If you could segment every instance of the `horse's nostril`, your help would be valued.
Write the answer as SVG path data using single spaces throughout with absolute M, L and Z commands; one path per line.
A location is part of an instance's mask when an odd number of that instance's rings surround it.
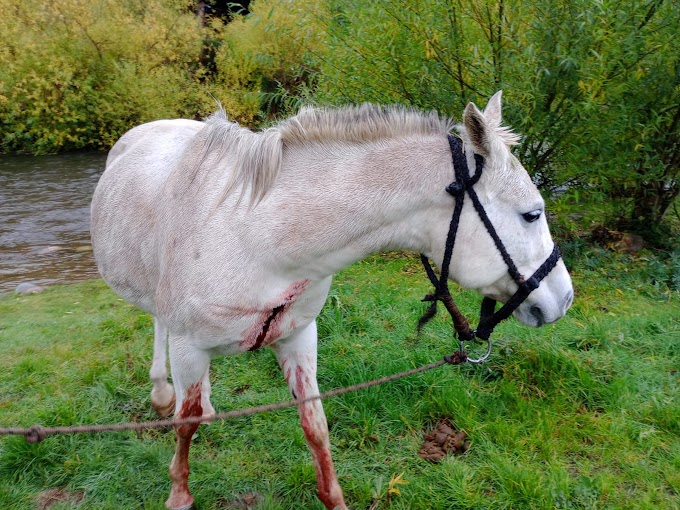
M 537 326 L 541 326 L 541 325 L 545 324 L 545 318 L 542 309 L 538 306 L 533 306 L 529 309 L 531 314 L 537 321 Z
M 563 303 L 563 309 L 566 313 L 566 311 L 571 305 L 573 301 L 574 294 L 573 290 L 570 290 L 565 297 Z

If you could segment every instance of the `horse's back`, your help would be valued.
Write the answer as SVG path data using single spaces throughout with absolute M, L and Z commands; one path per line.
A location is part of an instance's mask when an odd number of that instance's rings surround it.
M 163 199 L 163 188 L 168 177 L 197 133 L 205 125 L 201 122 L 181 119 L 156 121 L 138 126 L 124 134 L 112 148 L 107 158 L 106 167 L 94 193 L 92 204 L 91 232 L 94 252 L 100 273 L 110 286 L 126 299 L 150 313 L 156 313 L 153 298 L 158 280 L 158 243 L 156 226 L 158 206 Z

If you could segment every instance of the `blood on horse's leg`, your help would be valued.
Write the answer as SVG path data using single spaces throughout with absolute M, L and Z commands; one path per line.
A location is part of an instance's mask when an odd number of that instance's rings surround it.
M 327 422 L 320 399 L 298 405 L 301 423 L 312 457 L 317 479 L 319 498 L 329 510 L 337 509 L 346 510 L 343 494 L 338 482 L 331 455 Z M 316 378 L 316 351 L 317 339 L 315 322 L 309 326 L 292 336 L 273 345 L 291 393 L 297 401 L 319 394 Z
M 199 417 L 203 415 L 201 392 L 202 382 L 210 363 L 210 357 L 205 352 L 194 350 L 187 346 L 188 338 L 170 336 L 170 362 L 178 400 L 175 414 L 175 418 Z M 175 426 L 177 444 L 175 453 L 170 465 L 169 474 L 172 484 L 170 494 L 165 506 L 171 510 L 186 510 L 193 509 L 193 503 L 194 499 L 188 488 L 189 466 L 189 453 L 192 437 L 198 428 L 199 423 Z
M 171 462 L 169 473 L 172 483 L 171 492 L 166 504 L 167 508 L 173 510 L 187 510 L 193 508 L 193 497 L 190 493 L 188 486 L 189 466 L 188 457 L 192 437 L 200 424 L 188 424 L 176 427 L 176 451 Z M 184 418 L 202 415 L 200 381 L 188 388 L 183 400 L 181 409 L 175 418 Z
M 338 482 L 330 451 L 330 446 L 327 423 L 322 405 L 318 400 L 299 405 L 299 413 L 302 427 L 311 452 L 317 478 L 318 494 L 320 499 L 328 509 L 346 509 L 342 492 Z M 304 383 L 300 384 L 300 380 L 304 381 L 306 377 L 304 371 L 298 370 L 296 374 L 296 393 L 298 399 L 304 399 L 319 393 L 317 389 L 313 391 L 311 386 Z

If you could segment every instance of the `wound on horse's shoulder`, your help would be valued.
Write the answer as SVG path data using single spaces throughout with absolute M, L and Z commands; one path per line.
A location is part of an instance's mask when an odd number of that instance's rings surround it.
M 261 312 L 259 320 L 247 331 L 240 345 L 246 350 L 253 351 L 269 344 L 281 336 L 283 332 L 282 328 L 283 318 L 286 313 L 308 286 L 310 280 L 301 280 L 293 283 L 283 294 L 279 299 L 264 308 L 271 310 Z
M 259 349 L 264 341 L 266 337 L 269 330 L 270 326 L 277 316 L 283 312 L 286 306 L 285 304 L 274 308 L 270 314 L 263 323 L 261 332 L 258 335 L 256 339 L 254 344 L 247 350 L 253 351 Z

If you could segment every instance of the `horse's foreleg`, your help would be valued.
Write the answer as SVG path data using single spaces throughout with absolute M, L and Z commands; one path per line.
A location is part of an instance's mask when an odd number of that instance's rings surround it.
M 167 416 L 174 410 L 175 404 L 175 393 L 173 387 L 167 380 L 168 374 L 166 364 L 166 351 L 168 331 L 163 323 L 158 318 L 154 317 L 154 344 L 152 365 L 149 373 L 153 386 L 151 393 L 151 402 L 154 409 L 159 416 L 163 417 Z
M 186 337 L 176 337 L 170 336 L 170 363 L 177 396 L 175 415 L 178 419 L 203 415 L 201 391 L 204 377 L 209 367 L 210 358 L 207 353 L 192 348 L 188 343 Z M 169 473 L 172 483 L 170 495 L 166 503 L 167 508 L 173 510 L 188 510 L 193 508 L 193 497 L 190 493 L 188 486 L 189 466 L 189 451 L 192 437 L 200 424 L 188 424 L 175 427 L 177 441 L 176 450 L 170 465 Z
M 338 481 L 331 456 L 327 422 L 321 401 L 315 400 L 298 406 L 301 423 L 306 439 L 311 451 L 317 478 L 319 498 L 328 509 L 347 510 Z M 305 329 L 272 345 L 293 397 L 297 400 L 302 400 L 319 394 L 316 377 L 317 355 L 317 339 L 316 324 L 312 323 Z

